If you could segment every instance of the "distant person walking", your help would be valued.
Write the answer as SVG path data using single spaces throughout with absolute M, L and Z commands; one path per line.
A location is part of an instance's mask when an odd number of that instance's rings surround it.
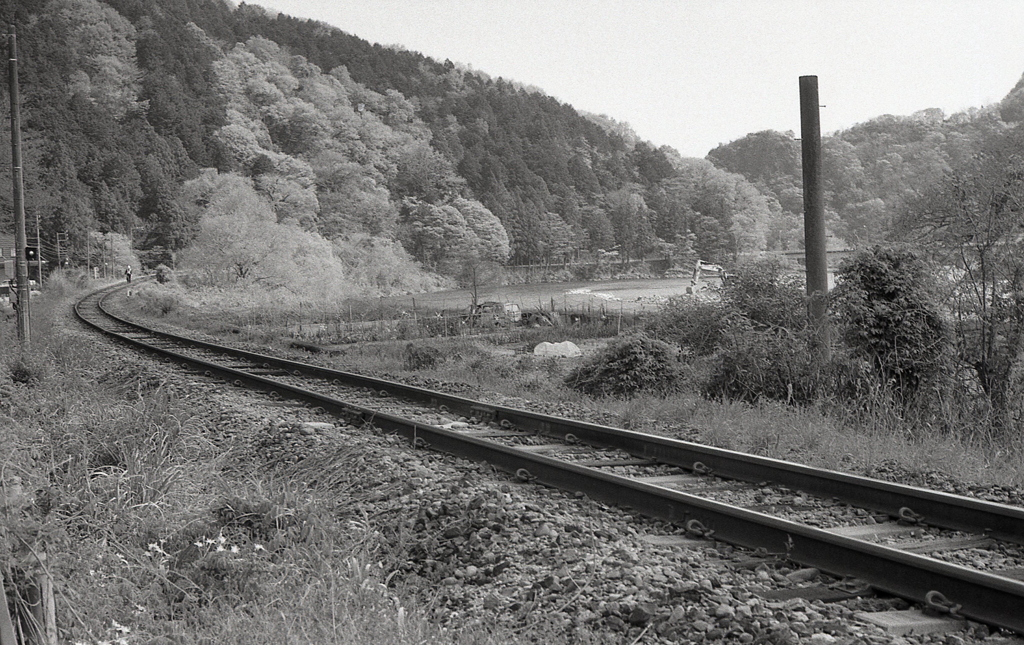
M 130 286 L 132 279 L 132 267 L 129 265 L 127 265 L 124 275 L 125 275 L 126 282 L 128 286 L 127 293 L 128 298 L 132 295 Z

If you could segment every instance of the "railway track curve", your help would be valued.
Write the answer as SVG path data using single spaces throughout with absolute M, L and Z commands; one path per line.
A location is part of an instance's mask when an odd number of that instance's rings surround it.
M 232 385 L 260 390 L 273 398 L 293 398 L 355 422 L 363 422 L 406 437 L 416 447 L 443 451 L 490 464 L 521 479 L 576 492 L 681 526 L 691 535 L 715 539 L 755 551 L 763 557 L 780 558 L 865 583 L 876 590 L 904 598 L 943 614 L 965 617 L 1024 635 L 1024 509 L 1016 507 L 902 485 L 646 434 L 480 402 L 427 389 L 219 345 L 151 329 L 105 310 L 103 301 L 122 287 L 115 286 L 88 295 L 75 305 L 76 316 L 94 329 L 182 368 Z M 419 413 L 403 407 L 399 400 L 420 406 Z

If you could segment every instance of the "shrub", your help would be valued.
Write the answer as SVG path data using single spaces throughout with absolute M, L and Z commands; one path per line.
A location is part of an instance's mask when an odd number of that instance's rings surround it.
M 164 264 L 159 264 L 155 270 L 155 278 L 158 283 L 165 284 L 174 281 L 175 277 L 172 269 Z
M 940 373 L 951 348 L 949 332 L 937 305 L 927 265 L 911 251 L 876 246 L 844 263 L 838 274 L 839 282 L 831 297 L 842 339 L 854 355 L 871 363 L 885 382 L 889 383 L 903 398 L 910 399 L 924 381 Z
M 8 369 L 10 380 L 16 383 L 27 385 L 37 384 L 45 378 L 47 374 L 47 364 L 42 358 L 34 354 L 26 353 L 21 353 L 9 364 Z
M 445 356 L 440 350 L 435 347 L 429 346 L 418 346 L 412 343 L 406 344 L 405 355 L 406 368 L 410 370 L 431 369 L 444 362 Z
M 615 395 L 629 397 L 639 393 L 652 391 L 663 393 L 677 388 L 678 370 L 677 351 L 668 344 L 641 333 L 612 343 L 604 350 L 572 371 L 564 381 L 567 386 L 577 391 L 593 396 Z
M 757 329 L 774 328 L 795 331 L 805 329 L 807 321 L 806 308 L 801 277 L 787 273 L 785 268 L 777 259 L 760 259 L 740 265 L 721 287 L 721 301 L 711 301 L 691 296 L 677 296 L 669 299 L 647 327 L 659 339 L 678 344 L 685 353 L 697 357 L 709 356 L 721 347 L 724 341 L 724 335 L 734 320 L 743 319 Z
M 138 296 L 141 302 L 141 307 L 144 313 L 161 317 L 169 314 L 179 307 L 179 295 L 172 290 L 158 285 L 147 285 L 138 291 Z
M 724 335 L 723 345 L 714 357 L 711 372 L 703 387 L 703 394 L 709 398 L 755 402 L 761 399 L 768 399 L 794 403 L 812 402 L 818 393 L 818 376 L 808 338 L 781 328 L 757 329 L 748 321 L 740 321 L 730 327 Z
M 710 356 L 720 345 L 727 322 L 728 308 L 722 303 L 697 299 L 691 296 L 677 296 L 669 299 L 648 325 L 649 331 L 659 339 L 677 344 L 688 354 L 699 356 Z
M 723 302 L 744 314 L 757 327 L 781 327 L 792 330 L 800 330 L 807 326 L 807 310 L 802 277 L 787 271 L 785 266 L 778 259 L 769 258 L 750 261 L 737 267 L 722 286 Z

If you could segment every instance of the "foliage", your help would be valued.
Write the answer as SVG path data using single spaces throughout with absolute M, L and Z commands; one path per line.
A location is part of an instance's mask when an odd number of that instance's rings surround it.
M 565 384 L 574 390 L 593 396 L 633 396 L 642 392 L 668 392 L 677 387 L 678 369 L 676 351 L 668 344 L 641 333 L 612 342 L 609 346 L 571 372 L 565 379 Z
M 774 257 L 743 262 L 730 272 L 722 287 L 722 299 L 729 306 L 748 318 L 757 327 L 781 327 L 793 331 L 802 330 L 807 324 L 807 308 L 802 277 L 788 269 L 782 262 Z
M 628 125 L 606 117 L 588 116 L 536 90 L 398 48 L 383 47 L 312 20 L 302 20 L 243 4 L 182 0 L 18 0 L 7 7 L 8 18 L 17 16 L 23 65 L 23 126 L 27 203 L 32 203 L 43 231 L 67 233 L 72 263 L 88 264 L 89 230 L 132 239 L 149 265 L 168 261 L 200 235 L 199 213 L 180 192 L 204 167 L 247 178 L 278 220 L 329 240 L 370 235 L 384 247 L 400 239 L 415 259 L 452 278 L 463 272 L 461 258 L 476 253 L 495 263 L 531 264 L 565 261 L 581 252 L 616 249 L 624 259 L 656 254 L 730 263 L 745 253 L 798 247 L 802 206 L 797 143 L 791 133 L 759 132 L 711 151 L 707 160 L 683 160 L 676 151 L 640 140 Z M 885 235 L 895 214 L 946 171 L 970 158 L 983 138 L 1018 118 L 1020 88 L 1015 86 L 1001 107 L 949 115 L 929 109 L 907 117 L 883 116 L 824 139 L 828 226 L 837 241 L 873 242 Z M 55 259 L 56 239 L 44 239 L 44 258 Z M 0 221 L 9 219 L 10 199 L 0 194 Z M 432 236 L 414 228 L 436 229 L 438 220 L 445 234 Z M 438 210 L 401 208 L 418 201 Z M 457 242 L 447 254 L 437 246 Z
M 658 234 L 666 241 L 677 243 L 692 235 L 692 246 L 702 260 L 719 263 L 730 263 L 741 254 L 765 250 L 766 236 L 772 216 L 771 205 L 759 191 L 741 175 L 724 171 L 703 160 L 678 160 L 676 174 L 660 183 L 662 191 L 655 203 L 660 210 L 667 211 L 658 221 Z
M 332 243 L 334 254 L 344 266 L 347 278 L 357 295 L 389 295 L 433 291 L 451 286 L 450 281 L 434 274 L 426 273 L 398 242 L 362 233 L 338 237 Z
M 162 284 L 170 283 L 175 281 L 175 275 L 172 269 L 164 264 L 159 264 L 154 270 L 157 283 Z
M 992 134 L 1006 129 L 997 108 L 973 109 L 947 116 L 939 109 L 926 109 L 908 116 L 884 115 L 822 138 L 826 217 L 826 227 L 837 244 L 863 245 L 883 242 L 893 231 L 893 222 L 904 208 L 923 194 L 951 168 L 970 158 Z M 748 135 L 711 151 L 707 158 L 721 169 L 740 174 L 759 187 L 768 199 L 779 206 L 772 219 L 780 237 L 770 243 L 781 248 L 796 248 L 800 240 L 787 222 L 802 222 L 802 182 L 799 143 L 791 132 L 764 131 Z M 1015 108 L 1009 108 L 1006 101 L 1019 106 L 1019 84 L 1004 101 L 1003 118 L 1008 122 L 1020 112 Z
M 712 300 L 690 296 L 678 296 L 670 299 L 647 325 L 648 330 L 660 339 L 680 345 L 686 355 L 699 358 L 712 355 L 727 342 L 726 334 L 748 327 L 760 329 L 774 329 L 778 333 L 797 333 L 806 327 L 806 308 L 801 279 L 787 270 L 777 259 L 758 259 L 741 264 L 730 274 L 720 290 L 720 299 Z
M 929 267 L 912 251 L 877 246 L 846 261 L 838 273 L 838 283 L 832 294 L 833 307 L 843 341 L 855 356 L 868 361 L 899 395 L 906 398 L 914 394 L 923 383 L 942 369 L 951 347 L 948 328 L 937 303 Z
M 950 303 L 956 322 L 957 345 L 961 360 L 973 367 L 978 382 L 992 406 L 1005 417 L 1021 397 L 1015 381 L 1024 357 L 1024 240 L 1020 233 L 1024 220 L 1024 135 L 1014 131 L 989 137 L 980 152 L 959 164 L 928 192 L 908 207 L 899 223 L 901 231 L 920 240 L 944 275 L 944 298 Z
M 13 360 L 7 366 L 7 377 L 14 383 L 24 385 L 37 385 L 47 376 L 47 365 L 38 354 L 28 351 L 15 352 Z
M 649 333 L 662 340 L 679 345 L 686 354 L 698 357 L 708 356 L 715 352 L 721 343 L 728 324 L 729 308 L 721 302 L 698 299 L 691 296 L 673 296 L 661 307 L 647 327 Z
M 406 368 L 410 370 L 431 369 L 435 367 L 444 361 L 446 357 L 438 348 L 430 345 L 416 345 L 410 342 L 405 349 L 405 358 Z
M 819 373 L 815 366 L 811 347 L 805 334 L 794 333 L 784 328 L 757 328 L 746 319 L 738 319 L 725 330 L 722 344 L 711 360 L 712 366 L 707 380 L 702 387 L 702 392 L 707 398 L 734 400 L 752 403 L 764 400 L 772 400 L 790 403 L 811 403 L 820 392 Z
M 176 289 L 158 280 L 158 284 L 154 285 L 150 284 L 145 285 L 136 292 L 136 296 L 139 300 L 143 312 L 156 317 L 165 317 L 180 307 L 180 295 Z
M 245 176 L 269 203 L 279 223 L 292 222 L 327 239 L 368 234 L 387 242 L 398 238 L 400 205 L 411 199 L 442 209 L 454 206 L 476 237 L 467 250 L 496 263 L 562 262 L 581 250 L 619 247 L 625 257 L 640 257 L 666 245 L 701 237 L 700 252 L 731 253 L 763 246 L 764 202 L 750 202 L 757 190 L 737 177 L 716 212 L 698 216 L 705 177 L 689 178 L 687 191 L 666 189 L 679 175 L 678 153 L 639 140 L 626 124 L 584 115 L 544 94 L 410 52 L 375 45 L 317 22 L 268 13 L 250 5 L 234 9 L 222 3 L 142 0 L 43 0 L 19 3 L 24 71 L 26 160 L 28 189 L 44 230 L 67 231 L 75 258 L 81 258 L 89 228 L 134 237 L 151 265 L 188 246 L 200 232 L 197 210 L 182 206 L 181 187 L 204 167 Z M 460 262 L 445 262 L 408 231 L 401 237 L 416 258 L 451 276 L 461 272 Z M 424 209 L 413 220 L 436 217 Z
M 334 255 L 331 243 L 314 233 L 305 231 L 292 221 L 278 222 L 269 201 L 255 190 L 252 181 L 232 173 L 220 174 L 211 169 L 186 185 L 186 193 L 190 201 L 185 207 L 199 211 L 200 231 L 193 245 L 181 255 L 180 262 L 182 266 L 204 276 L 205 281 L 212 285 L 235 283 L 253 284 L 269 290 L 284 289 L 316 299 L 329 300 L 349 295 L 353 289 L 347 285 L 344 264 Z

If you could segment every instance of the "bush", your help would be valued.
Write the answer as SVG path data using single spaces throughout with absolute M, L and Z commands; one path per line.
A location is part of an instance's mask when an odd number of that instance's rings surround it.
M 8 366 L 9 379 L 15 383 L 25 385 L 34 385 L 45 379 L 47 375 L 48 367 L 46 361 L 41 357 L 35 354 L 22 352 L 18 354 L 14 360 Z
M 410 370 L 431 369 L 444 362 L 446 356 L 438 349 L 431 346 L 417 346 L 410 342 L 406 347 L 405 352 L 405 358 L 406 368 Z
M 941 373 L 951 350 L 950 335 L 939 308 L 927 265 L 912 252 L 906 250 L 877 247 L 860 253 L 842 266 L 838 275 L 839 283 L 830 297 L 843 341 L 854 355 L 871 363 L 885 382 L 890 384 L 901 397 L 910 400 L 924 382 Z
M 141 302 L 142 311 L 147 314 L 162 317 L 168 315 L 179 307 L 179 295 L 171 289 L 158 285 L 146 285 L 136 294 Z
M 769 258 L 750 261 L 737 267 L 722 286 L 722 297 L 724 302 L 745 315 L 757 327 L 781 327 L 795 331 L 807 327 L 807 308 L 803 278 L 797 274 L 790 273 L 778 259 Z
M 166 284 L 174 281 L 175 277 L 172 269 L 164 264 L 159 264 L 155 270 L 155 278 L 158 283 L 162 284 Z
M 748 322 L 744 321 L 734 325 L 725 333 L 722 347 L 714 357 L 710 375 L 703 387 L 703 394 L 709 398 L 756 402 L 762 398 L 793 403 L 807 403 L 814 400 L 819 390 L 819 376 L 814 364 L 813 352 L 806 337 L 780 328 L 765 330 L 756 329 Z
M 679 345 L 685 353 L 700 357 L 711 355 L 719 346 L 722 341 L 723 332 L 727 324 L 728 308 L 722 303 L 697 299 L 691 296 L 677 296 L 671 298 L 654 317 L 648 327 L 649 331 L 659 339 Z
M 647 329 L 659 339 L 678 344 L 685 354 L 697 357 L 710 356 L 722 346 L 727 328 L 732 329 L 736 321 L 745 321 L 739 328 L 745 324 L 758 329 L 774 328 L 794 332 L 804 329 L 807 325 L 806 302 L 800 276 L 788 274 L 783 265 L 776 259 L 762 259 L 749 262 L 738 267 L 721 288 L 721 301 L 711 301 L 691 296 L 678 296 L 671 298 L 654 317 Z
M 564 381 L 567 386 L 577 391 L 593 396 L 615 395 L 629 397 L 642 392 L 652 392 L 665 393 L 676 388 L 678 380 L 678 369 L 677 352 L 669 344 L 642 334 L 633 336 L 617 341 L 570 373 Z

